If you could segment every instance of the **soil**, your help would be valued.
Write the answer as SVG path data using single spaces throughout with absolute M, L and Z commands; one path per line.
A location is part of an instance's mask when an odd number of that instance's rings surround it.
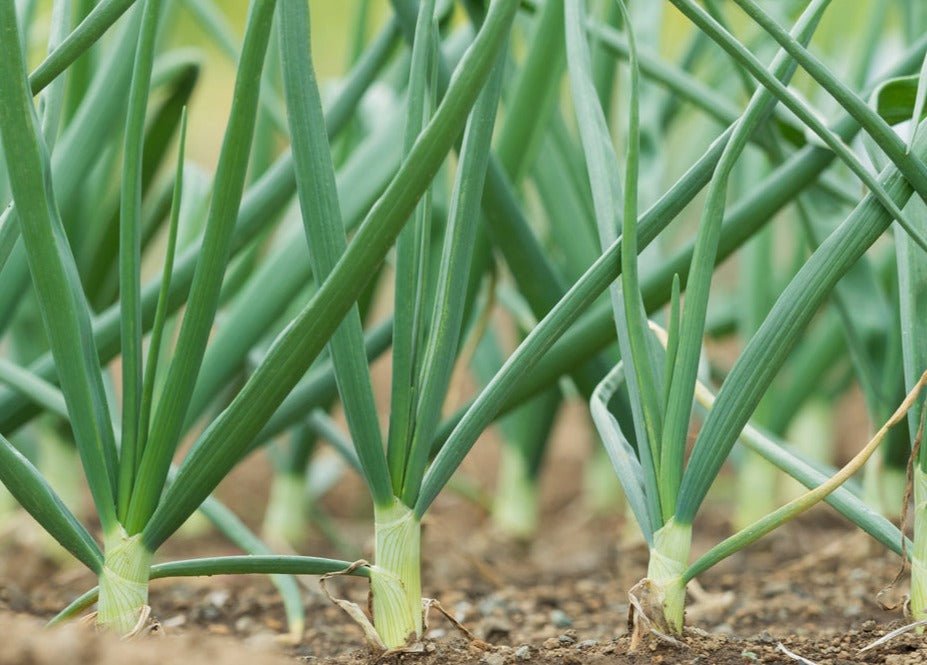
M 303 579 L 308 626 L 298 639 L 288 639 L 282 606 L 273 586 L 263 577 L 228 577 L 155 581 L 149 602 L 161 628 L 155 634 L 128 643 L 75 623 L 56 630 L 39 630 L 47 619 L 95 582 L 88 573 L 37 553 L 47 548 L 33 542 L 10 544 L 6 536 L 0 564 L 0 665 L 47 665 L 66 663 L 184 663 L 196 665 L 296 663 L 369 665 L 377 662 L 416 665 L 618 664 L 685 664 L 814 663 L 820 665 L 927 663 L 927 640 L 911 631 L 865 653 L 859 650 L 906 622 L 900 610 L 882 610 L 876 596 L 897 574 L 900 560 L 850 528 L 828 508 L 820 508 L 718 565 L 699 579 L 700 587 L 689 590 L 686 637 L 676 646 L 652 637 L 629 654 L 627 590 L 645 574 L 646 549 L 629 537 L 620 516 L 590 517 L 580 502 L 577 482 L 584 441 L 560 449 L 544 477 L 542 531 L 530 546 L 512 543 L 493 532 L 489 518 L 471 502 L 449 491 L 437 501 L 424 530 L 424 589 L 475 634 L 477 641 L 466 638 L 435 610 L 431 614 L 427 638 L 416 652 L 381 657 L 365 647 L 360 629 L 325 597 L 315 579 Z M 324 502 L 346 544 L 340 550 L 314 532 L 308 537 L 304 552 L 346 558 L 369 554 L 369 526 L 362 488 L 353 480 L 339 486 Z M 265 465 L 253 462 L 219 493 L 254 525 L 263 503 Z M 696 526 L 695 556 L 730 532 L 722 481 L 720 496 L 708 504 Z M 159 556 L 164 559 L 235 552 L 216 535 L 175 538 Z M 334 592 L 364 605 L 367 591 L 363 580 L 340 578 L 329 583 Z M 492 484 L 479 470 L 493 468 L 491 452 L 468 461 L 466 469 L 487 488 Z M 906 590 L 902 585 L 890 595 L 900 597 Z

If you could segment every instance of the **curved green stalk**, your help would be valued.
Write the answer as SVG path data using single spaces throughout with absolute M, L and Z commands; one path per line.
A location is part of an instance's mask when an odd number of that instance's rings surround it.
M 103 567 L 103 554 L 91 535 L 61 500 L 35 467 L 0 434 L 0 481 L 27 512 L 59 543 L 92 571 L 99 574 Z
M 12 389 L 27 397 L 47 411 L 63 418 L 67 419 L 68 413 L 65 399 L 58 387 L 33 374 L 27 370 L 4 358 L 0 358 L 0 383 L 5 384 Z
M 263 575 L 321 575 L 346 571 L 347 575 L 369 578 L 372 570 L 367 566 L 352 567 L 351 562 L 316 557 L 285 555 L 234 555 L 182 560 L 152 565 L 148 579 L 153 580 L 182 577 L 198 577 L 220 575 L 258 574 Z M 82 594 L 67 607 L 49 621 L 48 626 L 53 626 L 74 618 L 81 612 L 89 608 L 98 598 L 99 588 L 93 588 Z
M 748 344 L 726 379 L 726 388 L 719 397 L 717 404 L 701 429 L 680 487 L 677 517 L 690 522 L 707 492 L 711 478 L 715 477 L 740 431 L 762 396 L 763 392 L 794 346 L 817 309 L 837 282 L 888 227 L 892 219 L 874 196 L 868 195 L 845 221 L 824 241 L 785 289 L 761 327 Z M 880 178 L 884 188 L 902 205 L 911 195 L 912 190 L 903 176 L 891 166 L 883 171 Z M 918 136 L 912 154 L 920 155 L 927 151 L 927 140 Z
M 209 497 L 199 506 L 199 511 L 229 540 L 248 554 L 254 556 L 274 556 L 271 551 L 231 510 L 214 498 Z M 289 575 L 278 573 L 270 573 L 271 581 L 278 590 L 282 599 L 290 633 L 295 637 L 301 638 L 305 628 L 305 611 L 303 605 L 301 590 L 295 580 Z
M 55 50 L 50 53 L 29 76 L 30 88 L 33 94 L 37 94 L 46 87 L 100 39 L 111 26 L 134 4 L 135 0 L 101 0 L 76 28 L 61 43 Z

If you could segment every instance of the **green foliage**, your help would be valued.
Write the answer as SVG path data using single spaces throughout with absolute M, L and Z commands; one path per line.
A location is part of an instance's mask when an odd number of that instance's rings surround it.
M 120 570 L 133 571 L 137 606 L 150 578 L 256 572 L 274 575 L 294 631 L 304 620 L 293 575 L 337 572 L 347 561 L 277 556 L 210 494 L 236 467 L 265 445 L 276 451 L 295 502 L 322 439 L 366 482 L 375 513 L 375 563 L 351 570 L 373 584 L 376 638 L 392 648 L 421 633 L 420 522 L 478 440 L 501 416 L 506 465 L 497 511 L 529 523 L 516 535 L 529 538 L 537 518 L 537 484 L 560 404 L 578 396 L 585 400 L 652 555 L 648 576 L 664 588 L 667 626 L 680 631 L 685 582 L 820 500 L 826 502 L 896 552 L 902 535 L 824 463 L 812 463 L 783 436 L 808 401 L 832 405 L 850 385 L 860 385 L 875 430 L 926 369 L 922 325 L 927 179 L 924 115 L 927 37 L 909 28 L 909 48 L 872 82 L 872 65 L 896 29 L 888 3 L 875 3 L 865 29 L 825 15 L 831 2 L 813 0 L 799 13 L 747 0 L 724 3 L 671 0 L 689 35 L 677 61 L 659 41 L 664 18 L 658 4 L 572 0 L 467 2 L 462 14 L 449 2 L 394 0 L 389 7 L 362 2 L 345 33 L 350 70 L 336 83 L 317 74 L 319 54 L 306 0 L 250 0 L 242 38 L 220 2 L 185 0 L 181 16 L 235 68 L 229 109 L 208 108 L 211 119 L 228 116 L 213 174 L 197 166 L 205 55 L 174 46 L 189 35 L 163 0 L 55 1 L 47 32 L 29 29 L 41 16 L 0 3 L 0 203 L 0 319 L 0 482 L 48 532 L 103 582 L 61 613 L 69 618 L 96 602 L 130 620 L 141 607 L 117 607 Z M 688 562 L 693 521 L 737 442 L 812 490 Z M 102 533 L 87 529 L 19 448 L 21 430 L 37 417 L 73 437 Z M 149 565 L 151 556 L 198 510 L 250 555 Z M 822 36 L 836 29 L 866 43 L 842 77 Z M 912 406 L 905 426 L 890 434 L 886 459 L 898 467 L 907 455 L 921 410 Z M 705 349 L 705 338 L 736 335 L 740 351 L 727 365 Z M 377 393 L 370 365 L 390 354 L 390 390 Z M 736 290 L 718 266 L 735 254 L 749 285 Z M 455 375 L 473 368 L 483 387 L 465 396 Z M 327 415 L 337 402 L 345 414 L 347 434 Z M 27 38 L 49 37 L 44 59 Z M 705 417 L 692 447 L 693 409 Z M 723 378 L 716 400 L 707 385 Z M 184 441 L 193 445 L 172 469 Z

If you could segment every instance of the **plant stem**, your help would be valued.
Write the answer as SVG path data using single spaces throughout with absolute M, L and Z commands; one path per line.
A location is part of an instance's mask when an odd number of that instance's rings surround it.
M 804 405 L 796 415 L 786 434 L 785 439 L 794 443 L 796 452 L 800 452 L 805 459 L 827 465 L 833 464 L 834 455 L 834 438 L 833 427 L 827 403 L 820 399 L 814 399 Z M 786 477 L 782 491 L 783 497 L 790 501 L 805 492 L 799 481 L 793 478 Z
M 295 546 L 304 540 L 308 519 L 308 515 L 305 491 L 306 487 L 305 480 L 302 474 L 285 471 L 275 474 L 271 487 L 270 496 L 265 514 L 263 529 L 264 538 L 272 546 Z
M 735 529 L 739 530 L 753 523 L 775 509 L 779 483 L 779 474 L 777 469 L 758 454 L 746 449 L 743 453 L 743 458 L 737 470 L 737 505 L 733 520 Z
M 129 537 L 121 527 L 118 532 L 105 538 L 104 566 L 99 578 L 99 595 L 97 621 L 99 625 L 113 630 L 122 635 L 132 632 L 137 625 L 142 609 L 147 603 L 150 568 L 152 553 L 146 549 L 139 534 Z
M 881 456 L 870 459 L 863 470 L 863 495 L 865 502 L 890 520 L 895 520 L 901 516 L 902 503 L 906 482 L 906 473 L 904 469 L 897 469 L 887 465 L 884 458 Z
M 910 608 L 913 621 L 919 621 L 927 618 L 927 473 L 919 463 L 914 470 L 913 482 L 914 490 L 914 544 L 911 556 L 912 573 L 911 577 Z
M 521 540 L 528 540 L 535 534 L 538 524 L 538 491 L 537 480 L 530 472 L 528 461 L 522 451 L 513 443 L 507 443 L 501 447 L 496 495 L 493 504 L 493 521 L 496 528 L 506 535 Z
M 391 649 L 401 647 L 422 636 L 423 628 L 420 551 L 421 547 L 421 524 L 412 511 L 397 499 L 390 506 L 375 508 L 375 530 L 376 534 L 375 557 L 377 573 L 371 575 L 371 586 L 374 626 L 387 648 Z M 398 594 L 394 593 L 397 579 L 404 593 Z
M 584 465 L 582 486 L 583 504 L 587 510 L 599 516 L 620 513 L 625 504 L 623 492 L 604 448 L 597 447 L 591 454 Z
M 674 634 L 682 634 L 685 605 L 685 583 L 682 576 L 686 569 L 691 546 L 692 526 L 677 522 L 672 518 L 654 533 L 654 544 L 650 551 L 647 578 L 652 584 L 656 592 L 655 598 L 662 602 L 663 617 L 650 617 L 659 623 L 661 619 L 665 622 L 665 627 Z

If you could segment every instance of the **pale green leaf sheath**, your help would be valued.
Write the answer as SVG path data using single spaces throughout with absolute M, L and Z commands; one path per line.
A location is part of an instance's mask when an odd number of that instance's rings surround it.
M 389 471 L 382 444 L 363 342 L 363 333 L 358 308 L 353 306 L 346 319 L 335 332 L 329 345 L 342 399 L 364 473 L 375 504 L 376 556 L 378 571 L 371 579 L 374 622 L 380 640 L 390 649 L 422 636 L 422 621 L 418 523 L 393 496 Z M 299 197 L 314 274 L 319 282 L 328 277 L 347 246 L 320 99 L 311 60 L 309 37 L 309 14 L 304 0 L 282 0 L 279 23 L 287 107 L 292 139 Z M 402 581 L 405 594 L 390 593 L 397 579 Z

